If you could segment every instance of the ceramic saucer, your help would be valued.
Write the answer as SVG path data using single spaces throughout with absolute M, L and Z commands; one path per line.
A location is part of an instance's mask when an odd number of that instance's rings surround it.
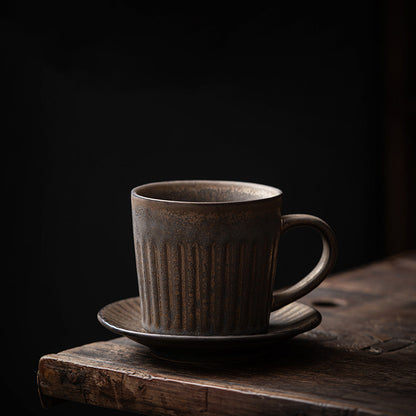
M 139 297 L 134 297 L 112 303 L 99 310 L 97 317 L 99 322 L 105 327 L 111 331 L 129 338 L 154 350 L 160 351 L 167 350 L 209 351 L 240 350 L 265 346 L 275 343 L 281 340 L 290 338 L 314 328 L 321 322 L 321 316 L 319 312 L 310 306 L 297 302 L 288 305 L 271 313 L 268 332 L 260 334 L 248 335 L 208 336 L 167 335 L 147 332 L 140 327 L 140 306 Z

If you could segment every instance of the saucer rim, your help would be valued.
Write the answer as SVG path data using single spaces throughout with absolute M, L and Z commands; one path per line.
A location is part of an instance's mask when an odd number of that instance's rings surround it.
M 310 330 L 316 327 L 321 323 L 322 319 L 321 313 L 312 306 L 296 301 L 289 304 L 278 310 L 272 312 L 272 314 L 292 306 L 296 304 L 300 304 L 307 309 L 312 312 L 311 318 L 301 326 L 295 328 L 291 325 L 273 330 L 273 326 L 268 332 L 253 334 L 217 335 L 191 335 L 169 334 L 154 333 L 121 328 L 110 323 L 102 316 L 105 309 L 109 308 L 113 305 L 130 300 L 139 299 L 139 296 L 135 296 L 118 300 L 110 303 L 101 308 L 97 314 L 97 319 L 102 326 L 114 333 L 125 336 L 141 344 L 146 345 L 144 342 L 140 342 L 137 338 L 145 340 L 161 342 L 165 341 L 172 345 L 177 342 L 186 342 L 195 343 L 202 342 L 212 344 L 218 344 L 222 342 L 230 343 L 248 342 L 253 342 L 257 340 L 264 341 L 290 338 Z

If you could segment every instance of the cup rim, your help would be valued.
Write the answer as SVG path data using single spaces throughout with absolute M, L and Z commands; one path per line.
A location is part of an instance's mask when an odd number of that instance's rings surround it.
M 150 182 L 134 187 L 131 192 L 131 196 L 139 199 L 163 203 L 167 203 L 199 205 L 219 205 L 240 204 L 244 204 L 281 198 L 283 192 L 278 188 L 268 185 L 251 182 L 226 180 L 220 180 L 193 179 L 189 180 L 171 180 Z M 262 197 L 253 197 L 252 199 L 223 201 L 194 201 L 156 198 L 140 194 L 140 192 L 154 188 L 170 185 L 194 185 L 196 184 L 213 184 L 227 186 L 232 186 L 249 187 L 253 189 L 260 190 L 267 192 L 269 195 Z

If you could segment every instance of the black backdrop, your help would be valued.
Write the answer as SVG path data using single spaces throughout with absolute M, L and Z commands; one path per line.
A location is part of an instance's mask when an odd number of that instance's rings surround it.
M 5 257 L 6 271 L 2 278 L 3 328 L 5 352 L 3 381 L 8 403 L 28 412 L 41 413 L 36 394 L 36 366 L 41 355 L 114 336 L 98 325 L 95 313 L 106 303 L 137 294 L 130 210 L 130 191 L 134 186 L 151 181 L 173 179 L 224 179 L 250 181 L 276 186 L 284 190 L 283 213 L 308 213 L 320 216 L 333 226 L 339 242 L 338 272 L 383 257 L 381 138 L 381 59 L 380 10 L 377 2 L 344 3 L 282 2 L 272 7 L 258 6 L 178 8 L 170 7 L 143 7 L 131 2 L 64 4 L 13 3 L 2 15 L 5 100 L 7 111 L 3 125 L 4 217 L 6 245 L 11 249 Z M 319 239 L 311 232 L 295 231 L 282 238 L 279 254 L 278 285 L 290 284 L 310 268 L 319 256 Z M 81 406 L 68 405 L 54 408 L 49 414 L 66 414 L 87 409 Z M 88 408 L 88 413 L 111 414 L 107 411 Z

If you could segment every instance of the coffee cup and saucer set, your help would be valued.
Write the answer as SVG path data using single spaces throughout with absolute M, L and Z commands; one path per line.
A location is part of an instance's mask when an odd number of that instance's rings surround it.
M 99 310 L 98 320 L 106 328 L 148 347 L 157 354 L 213 354 L 257 351 L 315 328 L 321 321 L 321 314 L 312 307 L 297 301 L 320 284 L 332 269 L 336 258 L 336 242 L 334 233 L 327 223 L 317 217 L 304 214 L 281 215 L 282 191 L 270 186 L 243 182 L 208 180 L 182 180 L 150 183 L 136 187 L 131 191 L 134 242 L 138 280 L 139 296 L 114 302 Z M 313 270 L 293 286 L 273 291 L 276 271 L 277 250 L 281 233 L 296 227 L 311 227 L 320 234 L 322 242 L 322 255 Z

